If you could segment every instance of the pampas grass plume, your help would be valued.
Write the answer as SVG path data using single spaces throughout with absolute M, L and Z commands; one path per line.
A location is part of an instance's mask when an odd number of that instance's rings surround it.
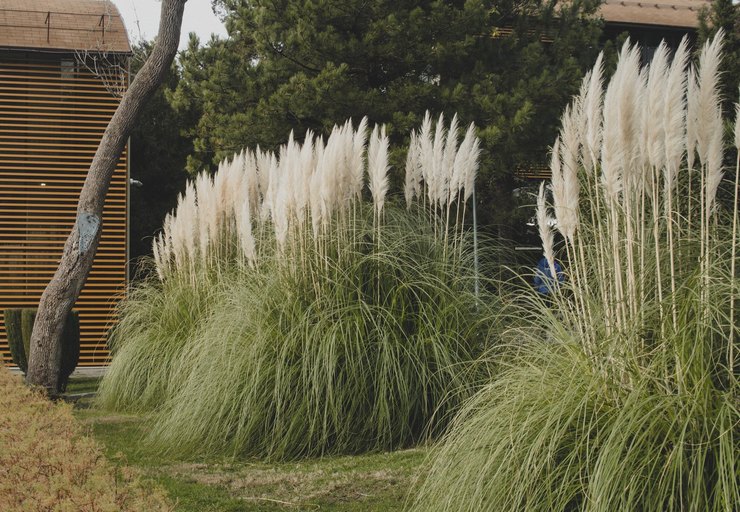
M 699 59 L 699 68 L 697 80 L 698 88 L 697 92 L 696 119 L 697 124 L 696 128 L 697 148 L 702 165 L 706 165 L 709 159 L 710 147 L 716 134 L 718 117 L 721 123 L 721 113 L 717 115 L 719 108 L 719 78 L 720 54 L 724 35 L 721 28 L 711 42 L 702 48 Z
M 419 141 L 415 131 L 411 132 L 409 146 L 407 154 L 405 169 L 405 177 L 404 194 L 408 209 L 410 208 L 415 197 L 419 196 L 422 177 L 421 176 Z
M 389 141 L 386 135 L 385 125 L 379 128 L 376 124 L 370 137 L 368 156 L 369 187 L 372 195 L 376 211 L 378 214 L 382 211 L 389 185 L 387 173 L 389 169 L 388 162 L 388 149 Z
M 686 137 L 685 133 L 686 111 L 686 102 L 685 97 L 687 84 L 686 69 L 688 54 L 687 39 L 684 37 L 675 53 L 668 73 L 664 103 L 665 159 L 666 163 L 665 172 L 665 186 L 666 190 L 673 188 L 685 149 Z
M 558 189 L 557 198 L 553 188 L 554 200 L 558 222 L 558 228 L 566 238 L 572 239 L 578 226 L 578 203 L 580 188 L 578 177 L 579 134 L 578 131 L 577 120 L 580 116 L 580 107 L 577 101 L 566 108 L 562 121 L 562 126 L 560 138 L 560 151 L 562 159 L 562 165 L 559 179 L 563 180 Z
M 475 181 L 477 177 L 477 173 L 479 166 L 479 162 L 481 151 L 480 140 L 475 133 L 475 125 L 471 123 L 466 134 L 464 143 L 469 149 L 465 158 L 465 165 L 461 172 L 461 179 L 464 190 L 464 202 L 468 201 L 475 189 Z M 472 141 L 472 142 L 465 143 L 465 140 Z
M 365 171 L 364 156 L 367 140 L 367 135 L 368 119 L 365 115 L 362 119 L 357 129 L 354 133 L 352 140 L 352 155 L 351 160 L 352 178 L 352 189 L 355 198 L 359 199 L 362 193 L 362 189 L 364 185 L 364 175 Z
M 599 157 L 602 133 L 602 113 L 603 97 L 604 93 L 603 88 L 603 52 L 600 52 L 595 64 L 589 76 L 589 85 L 583 103 L 583 113 L 586 119 L 585 140 L 584 146 L 586 154 L 589 158 L 583 158 L 584 165 L 588 171 L 596 167 Z
M 646 151 L 649 164 L 657 169 L 662 169 L 665 161 L 666 148 L 665 119 L 666 107 L 665 98 L 667 93 L 668 65 L 668 48 L 663 40 L 656 50 L 650 65 L 647 78 L 647 100 L 644 111 L 647 117 L 646 136 Z
M 547 261 L 551 271 L 551 276 L 556 276 L 554 249 L 554 236 L 548 219 L 545 192 L 545 182 L 543 181 L 540 185 L 537 201 L 536 215 L 539 235 L 541 239 L 543 247 L 543 254 Z
M 437 205 L 442 201 L 442 193 L 444 186 L 443 184 L 445 171 L 443 167 L 444 163 L 445 130 L 444 125 L 444 114 L 440 114 L 435 127 L 435 133 L 434 135 L 432 168 L 429 177 L 429 186 L 431 190 L 431 198 L 432 204 Z

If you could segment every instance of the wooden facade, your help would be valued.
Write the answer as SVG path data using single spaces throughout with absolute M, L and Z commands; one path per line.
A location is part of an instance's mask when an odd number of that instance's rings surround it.
M 77 199 L 99 141 L 119 102 L 109 82 L 82 63 L 83 56 L 95 57 L 94 51 L 65 42 L 69 48 L 44 48 L 55 37 L 65 36 L 47 29 L 48 37 L 42 29 L 39 48 L 29 48 L 33 43 L 14 44 L 7 40 L 0 41 L 0 351 L 6 364 L 10 362 L 2 313 L 5 308 L 37 306 L 42 292 L 55 271 L 67 237 L 75 222 Z M 102 236 L 91 273 L 74 308 L 80 313 L 81 333 L 80 367 L 107 364 L 109 356 L 106 345 L 107 331 L 115 321 L 115 308 L 126 287 L 128 181 L 126 150 L 116 168 L 105 204 Z M 89 40 L 100 27 L 96 16 L 72 12 L 57 13 L 56 30 L 62 31 L 62 14 L 71 22 L 79 23 L 80 16 L 91 16 L 86 22 L 90 28 L 69 28 L 67 36 L 75 30 Z M 14 4 L 11 15 L 31 20 L 45 17 L 34 8 L 35 0 L 28 0 L 22 13 Z M 74 7 L 73 0 L 54 3 L 57 8 Z M 85 6 L 97 5 L 109 9 L 110 5 L 86 0 Z M 4 8 L 9 6 L 8 0 L 0 0 L 0 22 Z M 125 62 L 125 53 L 119 53 L 116 62 Z

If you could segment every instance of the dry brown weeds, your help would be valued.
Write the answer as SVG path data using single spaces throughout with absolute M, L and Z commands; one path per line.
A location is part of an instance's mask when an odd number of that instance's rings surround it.
M 73 418 L 69 404 L 51 402 L 25 386 L 19 377 L 0 367 L 0 509 L 4 512 L 24 511 L 43 512 L 66 512 L 149 511 L 174 510 L 161 490 L 144 486 L 131 470 L 114 466 L 105 460 L 101 447 L 92 439 L 84 435 L 83 427 Z

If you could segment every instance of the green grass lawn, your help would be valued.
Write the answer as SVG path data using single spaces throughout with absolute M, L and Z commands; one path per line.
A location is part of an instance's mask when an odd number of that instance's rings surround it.
M 220 458 L 184 460 L 147 452 L 141 442 L 146 433 L 146 417 L 132 415 L 124 415 L 90 409 L 90 399 L 79 400 L 75 407 L 75 416 L 89 427 L 94 437 L 105 446 L 106 454 L 110 460 L 133 467 L 165 489 L 177 506 L 177 511 L 312 511 L 402 511 L 406 496 L 427 453 L 425 448 L 357 456 L 347 456 L 279 463 L 266 463 L 254 460 L 236 460 Z M 69 382 L 68 394 L 95 391 L 97 379 L 81 379 Z
M 96 392 L 100 379 L 96 377 L 81 377 L 79 378 L 71 378 L 66 389 L 66 394 L 78 394 Z

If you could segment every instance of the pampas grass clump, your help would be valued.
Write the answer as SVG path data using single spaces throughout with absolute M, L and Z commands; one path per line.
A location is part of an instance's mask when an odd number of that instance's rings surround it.
M 565 262 L 567 281 L 553 291 L 552 305 L 532 296 L 520 315 L 524 321 L 505 336 L 516 336 L 517 350 L 491 382 L 464 406 L 432 460 L 412 508 L 421 511 L 610 511 L 614 510 L 728 512 L 740 509 L 740 390 L 737 379 L 738 212 L 725 210 L 716 200 L 718 189 L 725 186 L 738 205 L 738 179 L 723 181 L 722 116 L 717 86 L 722 34 L 702 49 L 697 70 L 688 64 L 687 44 L 682 43 L 669 63 L 667 47 L 660 45 L 648 70 L 639 68 L 640 48 L 624 44 L 617 69 L 603 92 L 601 59 L 585 80 L 580 94 L 564 113 L 561 133 L 553 150 L 552 205 L 563 242 L 558 257 Z M 540 225 L 546 257 L 553 266 L 553 238 L 547 225 Z M 547 219 L 544 188 L 540 191 L 538 219 Z
M 421 132 L 413 135 L 407 170 L 407 207 L 399 207 L 388 195 L 388 139 L 382 126 L 369 131 L 364 120 L 356 130 L 350 123 L 335 128 L 327 141 L 308 133 L 301 145 L 292 137 L 276 154 L 246 150 L 222 165 L 215 176 L 200 175 L 188 188 L 154 244 L 156 276 L 132 293 L 122 307 L 120 323 L 113 332 L 114 359 L 100 389 L 99 403 L 109 408 L 152 412 L 150 445 L 161 450 L 187 454 L 249 455 L 277 459 L 400 448 L 440 434 L 465 398 L 471 396 L 486 370 L 474 362 L 489 345 L 497 300 L 473 270 L 471 250 L 463 220 L 466 201 L 472 191 L 479 150 L 472 126 L 460 143 L 456 117 L 447 130 L 441 117 L 433 130 L 428 114 Z

